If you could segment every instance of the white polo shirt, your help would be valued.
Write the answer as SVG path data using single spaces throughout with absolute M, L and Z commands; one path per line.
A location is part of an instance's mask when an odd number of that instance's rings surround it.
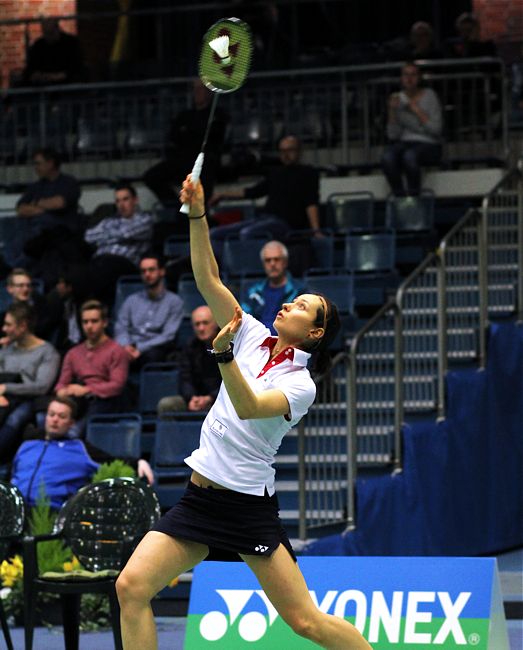
M 241 420 L 236 412 L 223 383 L 216 400 L 202 425 L 199 447 L 184 461 L 193 469 L 208 478 L 230 489 L 244 493 L 262 496 L 266 488 L 270 496 L 275 492 L 274 481 L 275 472 L 272 463 L 284 436 L 305 414 L 315 399 L 316 387 L 306 366 L 311 354 L 295 348 L 287 348 L 270 361 L 270 353 L 277 340 L 264 325 L 248 314 L 243 313 L 242 323 L 234 339 L 234 355 L 243 376 L 255 393 L 270 389 L 278 389 L 284 393 L 290 405 L 290 415 L 246 420 Z

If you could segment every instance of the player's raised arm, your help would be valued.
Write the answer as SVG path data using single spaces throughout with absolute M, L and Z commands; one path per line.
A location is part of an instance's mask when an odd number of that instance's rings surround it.
M 193 186 L 189 175 L 184 182 L 180 196 L 181 201 L 191 206 L 188 217 L 190 224 L 190 248 L 192 269 L 199 290 L 212 312 L 220 328 L 233 319 L 236 307 L 240 307 L 237 300 L 220 279 L 218 265 L 211 246 L 207 221 L 205 211 L 205 201 L 203 189 L 200 180 Z

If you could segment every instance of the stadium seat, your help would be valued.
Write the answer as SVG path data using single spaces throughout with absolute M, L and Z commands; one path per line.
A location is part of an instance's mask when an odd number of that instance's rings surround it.
M 223 261 L 222 268 L 226 277 L 233 276 L 238 276 L 244 274 L 258 274 L 264 269 L 260 257 L 260 252 L 265 243 L 269 241 L 271 237 L 267 236 L 262 238 L 242 239 L 235 237 L 230 237 L 225 240 L 223 252 Z
M 142 425 L 142 420 L 140 415 L 136 413 L 123 413 L 121 414 L 99 414 L 91 416 L 88 420 L 86 428 L 86 440 L 93 445 L 104 452 L 116 458 L 129 459 L 139 459 L 141 455 L 140 440 Z
M 189 420 L 178 419 L 170 420 L 157 420 L 152 468 L 159 485 L 156 487 L 161 490 L 161 482 L 167 480 L 175 481 L 189 477 L 192 470 L 184 463 L 184 459 L 198 447 L 202 422 L 202 417 Z
M 348 271 L 328 272 L 321 270 L 311 269 L 305 276 L 305 281 L 308 291 L 315 293 L 320 293 L 325 295 L 337 305 L 338 309 L 341 314 L 353 314 L 354 308 L 354 274 Z
M 148 415 L 155 414 L 159 400 L 163 397 L 178 394 L 179 376 L 179 371 L 177 365 L 171 362 L 146 363 L 140 371 L 139 384 L 139 412 L 143 415 Z
M 194 309 L 202 305 L 206 304 L 205 300 L 197 288 L 196 283 L 192 274 L 182 274 L 179 279 L 177 290 L 178 295 L 183 301 L 184 316 L 189 317 Z
M 132 294 L 143 289 L 143 284 L 140 275 L 125 275 L 120 277 L 117 281 L 115 295 L 114 307 L 113 310 L 114 314 L 118 314 L 119 309 L 127 297 Z
M 163 254 L 165 258 L 170 259 L 181 257 L 186 257 L 190 255 L 190 243 L 188 237 L 184 235 L 172 235 L 165 239 L 163 249 Z
M 359 229 L 370 230 L 375 226 L 374 221 L 374 195 L 370 192 L 346 192 L 342 193 L 333 193 L 327 197 L 327 225 L 336 232 L 341 233 L 345 233 L 351 230 Z
M 395 235 L 392 229 L 387 230 L 367 233 L 351 231 L 345 238 L 345 261 L 344 266 L 346 269 L 355 273 L 374 274 L 380 274 L 390 272 L 394 270 L 395 262 Z
M 394 228 L 397 233 L 411 233 L 428 232 L 432 230 L 434 221 L 434 209 L 435 197 L 433 192 L 429 190 L 423 190 L 419 197 L 401 197 L 389 196 L 386 203 L 386 223 L 387 227 Z

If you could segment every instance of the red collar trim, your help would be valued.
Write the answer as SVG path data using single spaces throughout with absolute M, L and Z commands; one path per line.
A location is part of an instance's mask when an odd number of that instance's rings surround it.
M 257 377 L 258 378 L 264 375 L 267 371 L 286 360 L 294 361 L 294 348 L 288 347 L 283 350 L 275 357 L 273 359 L 269 359 Z M 272 352 L 275 346 L 277 341 L 277 337 L 267 337 L 262 343 L 259 347 L 265 347 L 269 348 L 269 351 Z

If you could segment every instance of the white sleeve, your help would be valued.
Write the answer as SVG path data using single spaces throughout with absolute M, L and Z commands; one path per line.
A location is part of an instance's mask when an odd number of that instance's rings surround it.
M 238 331 L 233 339 L 235 355 L 246 348 L 253 344 L 259 345 L 268 337 L 272 335 L 269 329 L 251 315 L 244 312 L 242 314 L 242 322 Z
M 283 392 L 289 403 L 291 416 L 291 420 L 299 420 L 307 413 L 315 398 L 316 394 L 316 387 L 314 382 L 306 369 L 294 371 L 279 377 L 273 381 L 273 387 Z

